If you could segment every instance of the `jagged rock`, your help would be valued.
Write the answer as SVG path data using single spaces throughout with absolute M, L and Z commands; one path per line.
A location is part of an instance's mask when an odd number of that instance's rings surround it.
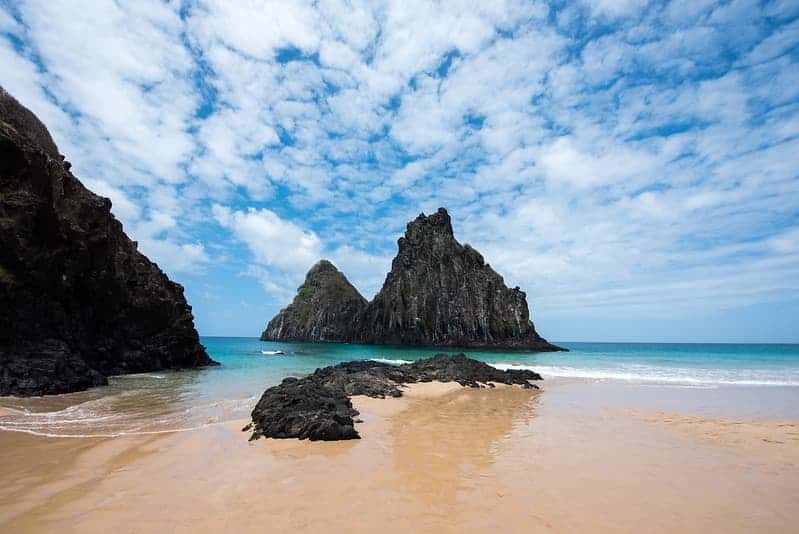
M 346 341 L 352 338 L 355 318 L 365 307 L 366 301 L 339 270 L 330 261 L 322 260 L 311 268 L 292 303 L 277 314 L 268 324 L 260 339 L 267 341 Z
M 561 350 L 539 337 L 530 319 L 525 293 L 518 288 L 509 289 L 501 276 L 485 263 L 481 254 L 468 245 L 461 245 L 454 237 L 449 214 L 441 207 L 436 213 L 428 216 L 422 214 L 407 225 L 405 236 L 398 240 L 399 249 L 382 288 L 363 313 L 358 327 L 362 341 L 367 343 L 525 350 Z
M 441 208 L 429 217 L 423 214 L 408 224 L 405 236 L 398 240 L 399 249 L 381 291 L 367 304 L 341 273 L 328 263 L 334 285 L 347 287 L 346 300 L 339 301 L 336 293 L 313 288 L 325 287 L 320 283 L 308 285 L 315 268 L 310 272 L 293 303 L 270 321 L 261 339 L 280 341 L 341 341 L 358 343 L 476 348 L 500 350 L 547 351 L 566 350 L 549 343 L 538 335 L 530 318 L 525 293 L 518 288 L 507 288 L 502 277 L 487 264 L 479 253 L 468 245 L 462 245 L 454 238 L 450 217 L 445 209 Z
M 401 385 L 419 382 L 440 381 L 444 382 L 455 381 L 463 386 L 478 387 L 487 383 L 517 384 L 527 388 L 536 388 L 529 381 L 542 379 L 537 373 L 527 370 L 515 370 L 503 371 L 460 354 L 454 356 L 438 354 L 433 357 L 398 366 L 367 360 L 347 362 L 319 369 L 304 378 L 287 378 L 280 384 L 266 390 L 252 412 L 253 432 L 251 439 L 263 437 L 320 440 L 356 439 L 360 437 L 354 426 L 357 413 L 349 398 L 354 395 L 365 395 L 377 398 L 402 396 Z
M 215 364 L 200 345 L 190 306 L 186 303 L 181 286 L 169 280 L 160 269 L 139 252 L 110 212 L 111 201 L 87 190 L 72 174 L 44 125 L 31 113 L 0 87 L 0 395 L 33 395 L 65 393 L 107 383 L 106 376 L 166 369 L 180 369 Z

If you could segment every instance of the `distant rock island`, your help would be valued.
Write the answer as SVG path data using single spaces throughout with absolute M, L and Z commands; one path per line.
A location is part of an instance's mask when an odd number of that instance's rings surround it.
M 70 163 L 64 160 L 48 131 L 35 115 L 0 87 L 0 395 L 26 396 L 72 392 L 107 383 L 106 376 L 169 369 L 182 369 L 215 364 L 200 343 L 182 286 L 173 282 L 139 251 L 110 212 L 111 201 L 88 191 L 70 171 Z
M 265 391 L 251 414 L 252 423 L 243 430 L 253 430 L 251 440 L 261 438 L 294 438 L 325 441 L 355 439 L 360 438 L 352 419 L 360 413 L 352 406 L 350 396 L 363 395 L 375 398 L 401 397 L 403 385 L 421 382 L 456 382 L 465 387 L 492 387 L 496 384 L 519 385 L 525 388 L 538 388 L 530 381 L 541 380 L 541 376 L 532 370 L 499 370 L 483 362 L 469 358 L 462 354 L 454 355 L 438 354 L 432 357 L 397 366 L 370 360 L 353 361 L 318 369 L 312 374 L 302 378 L 290 377 Z
M 357 343 L 531 351 L 551 351 L 566 350 L 549 343 L 537 333 L 530 319 L 525 293 L 518 288 L 508 288 L 501 277 L 484 260 L 481 254 L 468 245 L 461 245 L 454 237 L 450 216 L 443 207 L 429 216 L 422 214 L 408 224 L 405 235 L 398 240 L 398 251 L 382 288 L 372 301 L 367 302 L 332 263 L 323 259 L 309 271 L 293 302 L 270 320 L 260 339 L 268 341 L 348 342 Z
M 345 342 L 350 340 L 353 334 L 353 324 L 368 302 L 330 261 L 322 260 L 311 268 L 292 303 L 272 319 L 260 339 L 279 339 L 285 341 L 310 341 L 317 342 L 332 341 Z

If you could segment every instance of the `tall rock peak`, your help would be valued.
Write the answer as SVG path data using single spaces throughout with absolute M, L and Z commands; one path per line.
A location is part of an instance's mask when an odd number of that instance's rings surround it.
M 269 323 L 261 336 L 261 340 L 278 341 L 347 341 L 352 337 L 354 321 L 367 302 L 341 272 L 330 261 L 322 259 L 309 270 L 292 303 L 277 314 Z
M 407 240 L 414 241 L 427 240 L 432 236 L 438 234 L 445 236 L 454 237 L 450 216 L 446 209 L 442 207 L 435 213 L 427 216 L 423 212 L 414 220 L 407 224 L 405 238 Z
M 111 201 L 87 190 L 70 170 L 45 127 L 33 113 L 0 88 L 0 395 L 38 395 L 71 392 L 106 383 L 109 375 L 195 367 L 214 364 L 201 345 L 181 286 L 171 281 L 156 265 L 142 255 L 110 212 Z

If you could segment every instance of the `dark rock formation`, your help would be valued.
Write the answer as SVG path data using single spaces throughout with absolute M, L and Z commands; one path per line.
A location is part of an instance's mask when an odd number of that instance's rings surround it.
M 370 303 L 361 317 L 359 332 L 362 341 L 368 343 L 546 351 L 561 349 L 548 343 L 537 334 L 530 319 L 525 294 L 518 288 L 511 289 L 505 286 L 503 278 L 485 263 L 482 255 L 468 245 L 462 245 L 455 240 L 449 215 L 445 209 L 441 208 L 429 217 L 422 214 L 407 225 L 406 235 L 398 240 L 399 249 L 382 289 Z
M 317 281 L 320 275 L 311 276 L 321 264 L 312 269 L 294 302 L 271 320 L 261 339 L 279 341 L 342 341 L 359 343 L 476 348 L 496 350 L 547 351 L 566 350 L 549 343 L 538 335 L 530 318 L 525 293 L 518 288 L 510 289 L 479 253 L 468 245 L 462 245 L 454 238 L 450 217 L 445 209 L 441 208 L 429 217 L 422 214 L 407 225 L 406 235 L 398 240 L 399 249 L 382 288 L 372 301 L 365 305 L 362 297 L 330 263 L 325 261 L 327 277 Z M 344 289 L 324 290 L 327 285 Z
M 366 301 L 337 268 L 327 260 L 321 260 L 307 273 L 305 281 L 291 304 L 279 312 L 268 324 L 260 339 L 267 341 L 311 341 L 315 342 L 338 341 L 347 341 L 353 337 L 353 325 L 356 317 L 366 305 Z
M 433 357 L 398 366 L 366 360 L 348 362 L 316 370 L 313 374 L 303 378 L 287 378 L 280 384 L 265 391 L 252 413 L 253 425 L 244 429 L 253 428 L 252 440 L 262 437 L 322 440 L 359 439 L 353 418 L 359 414 L 353 407 L 349 397 L 355 395 L 365 395 L 377 398 L 402 396 L 401 386 L 409 383 L 439 381 L 454 381 L 464 386 L 479 387 L 488 383 L 516 384 L 528 388 L 536 388 L 529 381 L 542 379 L 537 373 L 527 370 L 500 370 L 461 354 L 453 356 L 439 354 Z
M 43 124 L 33 114 L 0 88 L 0 395 L 33 395 L 65 393 L 107 383 L 107 375 L 198 367 L 214 363 L 200 344 L 190 307 L 185 301 L 182 286 L 170 281 L 160 269 L 139 252 L 110 211 L 111 201 L 88 191 L 72 173 Z

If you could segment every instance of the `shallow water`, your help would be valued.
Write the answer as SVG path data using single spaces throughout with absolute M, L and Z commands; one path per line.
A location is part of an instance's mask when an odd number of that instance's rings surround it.
M 0 398 L 0 429 L 58 436 L 109 436 L 195 429 L 216 422 L 246 418 L 263 391 L 287 376 L 301 376 L 321 367 L 355 359 L 372 359 L 397 364 L 433 355 L 443 350 L 339 344 L 293 344 L 262 342 L 254 338 L 202 338 L 210 355 L 223 365 L 219 367 L 183 372 L 162 372 L 112 377 L 108 386 L 72 394 L 30 399 Z M 799 417 L 799 345 L 766 345 L 563 343 L 572 352 L 531 354 L 469 351 L 469 355 L 502 368 L 528 368 L 538 371 L 551 384 L 564 381 L 597 381 L 608 386 L 594 390 L 611 404 L 615 397 L 624 396 L 630 387 L 636 388 L 646 408 L 668 409 L 676 405 L 711 414 L 778 418 Z

